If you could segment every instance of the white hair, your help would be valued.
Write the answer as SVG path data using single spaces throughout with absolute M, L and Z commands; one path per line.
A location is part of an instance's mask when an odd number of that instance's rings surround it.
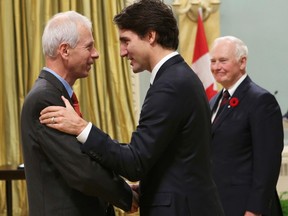
M 248 55 L 248 48 L 243 41 L 238 38 L 237 38 L 233 36 L 225 36 L 215 39 L 215 40 L 213 44 L 213 47 L 219 43 L 220 42 L 224 41 L 228 41 L 232 42 L 235 46 L 235 56 L 237 60 L 240 60 L 241 57 L 245 56 L 247 59 Z
M 51 18 L 48 22 L 45 28 L 42 36 L 42 40 L 43 54 L 46 56 L 55 57 L 57 48 L 61 43 L 65 43 L 69 44 L 72 48 L 76 47 L 79 37 L 78 25 L 82 25 L 88 28 L 88 29 L 92 29 L 92 24 L 90 20 L 86 17 L 74 11 L 68 11 L 66 12 L 58 13 Z

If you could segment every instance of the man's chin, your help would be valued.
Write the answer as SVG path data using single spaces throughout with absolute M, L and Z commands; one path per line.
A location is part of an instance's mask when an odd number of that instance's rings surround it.
M 81 77 L 79 78 L 85 78 L 89 76 L 89 71 L 88 71 L 84 73 L 83 73 Z
M 137 74 L 135 73 L 140 73 L 144 71 L 145 71 L 145 70 L 137 68 L 134 68 L 132 66 L 132 68 L 133 73 Z

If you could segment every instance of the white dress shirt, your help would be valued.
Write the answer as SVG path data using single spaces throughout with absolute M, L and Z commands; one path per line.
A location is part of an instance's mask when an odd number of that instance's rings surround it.
M 228 91 L 230 96 L 229 99 L 230 99 L 238 87 L 243 81 L 247 76 L 246 72 L 233 86 L 228 89 L 223 88 L 223 90 L 222 95 L 225 90 L 227 90 Z M 217 108 L 213 113 L 211 118 L 211 122 L 213 122 L 219 109 L 222 99 L 220 100 L 219 100 Z

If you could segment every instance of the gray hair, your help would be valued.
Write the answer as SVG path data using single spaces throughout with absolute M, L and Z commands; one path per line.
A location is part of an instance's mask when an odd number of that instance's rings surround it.
M 74 11 L 68 11 L 66 12 L 58 13 L 51 18 L 48 22 L 45 28 L 42 36 L 42 40 L 43 54 L 46 56 L 55 57 L 58 46 L 62 43 L 66 43 L 73 48 L 75 48 L 78 42 L 79 36 L 78 25 L 82 25 L 88 28 L 88 29 L 92 29 L 92 24 L 90 20 L 86 17 Z
M 248 55 L 248 48 L 244 42 L 238 38 L 237 38 L 233 36 L 225 36 L 215 39 L 215 40 L 213 44 L 213 47 L 220 42 L 225 41 L 229 41 L 235 45 L 235 58 L 238 60 L 240 60 L 241 57 L 245 56 L 247 59 Z

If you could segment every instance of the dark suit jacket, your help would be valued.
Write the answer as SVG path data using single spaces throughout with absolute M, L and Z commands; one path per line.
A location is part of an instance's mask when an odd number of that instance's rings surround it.
M 69 135 L 47 127 L 39 122 L 40 111 L 44 108 L 51 105 L 57 105 L 64 106 L 61 95 L 69 98 L 67 91 L 60 81 L 53 75 L 46 71 L 42 71 L 34 86 L 25 99 L 21 116 L 21 126 L 26 178 L 27 184 L 30 216 L 48 216 L 52 215 L 87 216 L 91 215 L 104 216 L 106 211 L 108 201 L 120 208 L 126 210 L 130 210 L 132 195 L 130 187 L 120 178 L 113 173 L 104 168 L 80 151 L 80 145 L 75 136 Z
M 243 216 L 245 210 L 249 210 L 253 212 L 269 216 L 277 216 L 282 215 L 280 210 L 276 188 L 281 162 L 281 154 L 283 147 L 283 132 L 282 117 L 280 109 L 275 97 L 265 90 L 257 85 L 247 76 L 236 90 L 231 98 L 237 98 L 239 102 L 237 106 L 233 107 L 226 106 L 212 126 L 212 148 L 213 170 L 213 176 L 219 191 L 224 210 L 227 216 Z M 216 110 L 222 91 L 210 100 L 210 105 L 212 110 Z
M 153 84 L 148 91 L 142 109 L 138 127 L 132 135 L 130 144 L 117 144 L 106 134 L 94 126 L 86 142 L 81 149 L 105 166 L 111 168 L 116 172 L 132 181 L 140 180 L 141 195 L 140 200 L 140 215 L 145 216 L 165 216 L 186 216 L 190 215 L 213 216 L 223 215 L 214 183 L 211 176 L 210 157 L 211 126 L 209 105 L 201 82 L 180 55 L 176 55 L 163 64 L 159 70 Z

